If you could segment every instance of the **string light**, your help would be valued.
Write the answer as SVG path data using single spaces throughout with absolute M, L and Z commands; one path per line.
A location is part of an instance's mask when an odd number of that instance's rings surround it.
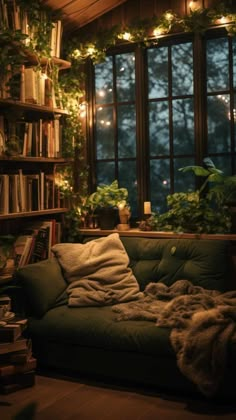
M 122 39 L 129 41 L 131 40 L 132 36 L 130 32 L 124 32 L 122 35 L 121 33 Z
M 164 12 L 158 19 L 155 27 L 151 20 L 149 29 L 146 22 L 144 27 L 140 27 L 140 23 L 137 27 L 132 27 L 132 32 L 126 30 L 114 33 L 114 42 L 120 39 L 130 42 L 146 42 L 153 37 L 157 38 L 160 36 L 170 33 L 173 27 L 177 27 L 181 31 L 188 32 L 193 30 L 203 32 L 208 29 L 211 25 L 226 25 L 227 32 L 232 35 L 236 35 L 236 15 L 229 12 L 222 13 L 222 15 L 219 19 L 219 12 L 213 8 L 211 9 L 202 7 L 202 2 L 199 0 L 192 0 L 188 2 L 188 6 L 190 13 L 185 16 L 179 16 L 175 14 L 170 10 Z M 82 50 L 76 49 L 72 52 L 72 57 L 76 58 L 79 60 L 83 60 L 90 56 L 92 59 L 101 58 L 101 54 L 105 54 L 106 47 L 103 41 L 103 52 L 97 45 L 97 41 L 99 45 L 99 39 L 94 43 L 85 43 L 84 45 L 80 44 Z M 109 39 L 108 48 L 111 44 L 111 39 Z
M 79 106 L 79 114 L 81 118 L 85 118 L 86 116 L 87 106 L 85 102 L 82 102 Z
M 195 11 L 199 9 L 200 7 L 200 5 L 198 0 L 191 0 L 189 4 L 189 7 L 190 11 Z

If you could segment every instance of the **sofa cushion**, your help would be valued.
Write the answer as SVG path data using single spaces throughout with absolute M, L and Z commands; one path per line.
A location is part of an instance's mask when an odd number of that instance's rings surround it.
M 33 340 L 35 336 L 43 341 L 60 342 L 72 346 L 91 347 L 95 349 L 99 349 L 114 350 L 124 352 L 135 352 L 156 356 L 167 356 L 176 357 L 169 339 L 170 329 L 166 328 L 157 327 L 154 322 L 129 320 L 118 322 L 111 306 L 97 307 L 89 307 L 71 308 L 65 305 L 50 310 L 39 320 L 29 319 L 29 333 Z
M 18 280 L 22 286 L 27 300 L 29 309 L 31 314 L 37 317 L 42 317 L 52 306 L 56 305 L 58 301 L 61 297 L 67 286 L 67 284 L 62 274 L 60 266 L 55 258 L 51 258 L 37 263 L 27 265 L 21 268 L 17 272 L 17 276 Z
M 65 277 L 70 284 L 67 289 L 69 296 L 69 306 L 94 306 L 109 305 L 120 302 L 126 302 L 141 297 L 143 293 L 140 293 L 139 285 L 129 265 L 129 258 L 118 234 L 116 233 L 89 242 L 85 244 L 63 243 L 54 245 L 52 249 L 59 262 L 62 267 Z
M 224 291 L 228 288 L 227 279 L 229 279 L 229 241 L 202 239 L 167 239 L 120 237 L 130 258 L 130 265 L 136 278 L 140 285 L 140 289 L 144 290 L 146 285 L 151 282 L 161 281 L 169 286 L 178 280 L 186 279 L 197 285 L 207 289 L 214 289 Z

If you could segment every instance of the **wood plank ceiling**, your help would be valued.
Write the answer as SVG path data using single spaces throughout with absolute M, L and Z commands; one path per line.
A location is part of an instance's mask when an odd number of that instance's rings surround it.
M 64 29 L 69 32 L 76 30 L 82 27 L 106 13 L 110 11 L 123 3 L 124 3 L 128 0 L 41 0 L 42 4 L 48 5 L 51 9 L 56 10 L 60 9 L 63 15 Z

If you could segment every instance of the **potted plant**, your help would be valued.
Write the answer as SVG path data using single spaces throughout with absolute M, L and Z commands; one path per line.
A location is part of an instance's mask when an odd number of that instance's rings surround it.
M 127 205 L 128 191 L 126 188 L 119 188 L 117 179 L 115 180 L 109 185 L 104 184 L 97 187 L 96 191 L 89 196 L 87 204 L 88 204 L 93 212 L 97 212 L 99 216 L 100 228 L 103 229 L 114 229 L 118 222 L 118 210 L 121 206 L 125 207 Z
M 162 230 L 180 232 L 213 233 L 230 233 L 232 230 L 232 218 L 229 203 L 236 195 L 236 176 L 225 176 L 221 170 L 217 169 L 211 159 L 205 157 L 204 162 L 204 166 L 188 166 L 180 169 L 181 172 L 193 171 L 196 176 L 204 177 L 204 180 L 200 188 L 195 191 L 175 193 L 167 196 L 167 202 L 169 209 L 166 213 L 160 214 L 153 214 L 150 219 L 152 229 L 157 230 Z

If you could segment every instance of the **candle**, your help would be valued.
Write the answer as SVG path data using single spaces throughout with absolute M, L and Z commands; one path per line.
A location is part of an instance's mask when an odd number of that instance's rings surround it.
M 151 202 L 144 202 L 144 214 L 151 214 Z

